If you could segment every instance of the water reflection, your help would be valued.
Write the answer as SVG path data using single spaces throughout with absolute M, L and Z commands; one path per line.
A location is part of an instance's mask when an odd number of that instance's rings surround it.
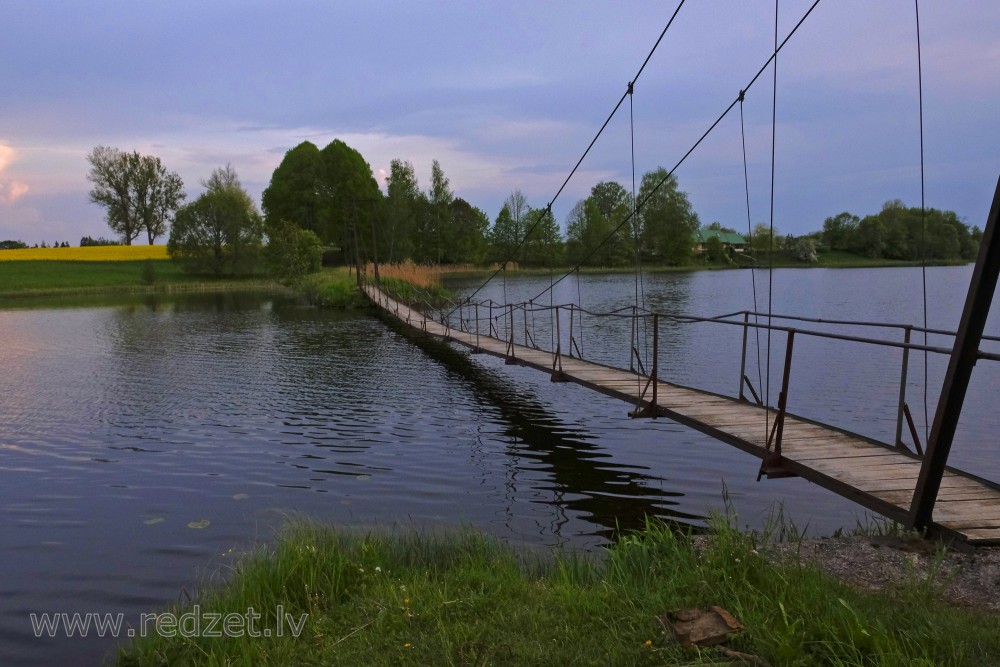
M 527 392 L 516 390 L 509 380 L 477 364 L 467 355 L 436 341 L 415 335 L 396 323 L 390 325 L 419 344 L 424 353 L 446 365 L 449 371 L 467 383 L 479 402 L 497 410 L 505 423 L 503 434 L 510 440 L 508 453 L 515 460 L 510 483 L 515 484 L 518 471 L 542 471 L 551 475 L 551 483 L 542 489 L 552 493 L 552 498 L 535 501 L 553 505 L 561 512 L 568 510 L 579 513 L 582 518 L 602 527 L 593 534 L 611 537 L 618 532 L 642 528 L 646 517 L 658 517 L 668 521 L 688 525 L 700 523 L 701 517 L 681 510 L 679 500 L 684 493 L 654 488 L 669 480 L 637 471 L 635 467 L 616 464 L 612 455 L 593 442 L 586 432 L 580 431 L 554 417 L 552 411 Z M 526 469 L 522 460 L 533 463 Z

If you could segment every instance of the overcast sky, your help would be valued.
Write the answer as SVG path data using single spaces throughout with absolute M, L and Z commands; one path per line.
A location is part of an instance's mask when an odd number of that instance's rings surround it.
M 89 203 L 86 154 L 98 144 L 157 155 L 183 178 L 190 198 L 214 168 L 231 162 L 257 201 L 286 150 L 306 139 L 320 146 L 338 137 L 360 151 L 381 183 L 394 157 L 412 161 L 426 190 L 432 158 L 439 160 L 456 193 L 494 218 L 507 194 L 520 188 L 535 207 L 548 203 L 635 73 L 676 7 L 676 2 L 205 2 L 3 0 L 0 4 L 0 83 L 0 239 L 78 243 L 82 235 L 109 235 L 102 208 Z M 919 205 L 919 148 L 914 1 L 823 0 L 778 58 L 775 225 L 780 232 L 798 234 L 820 229 L 824 218 L 844 210 L 860 215 L 876 212 L 888 198 Z M 954 210 L 970 224 L 983 226 L 1000 170 L 1000 3 L 989 0 L 922 0 L 927 205 Z M 689 0 L 636 84 L 634 99 L 636 171 L 673 166 L 757 72 L 773 48 L 774 3 L 769 0 Z M 738 106 L 676 173 L 702 221 L 747 228 Z M 627 102 L 554 206 L 559 221 L 599 180 L 616 180 L 632 188 Z M 772 94 L 770 70 L 748 92 L 745 107 L 753 223 L 768 220 Z M 812 2 L 782 0 L 778 27 L 783 38 Z

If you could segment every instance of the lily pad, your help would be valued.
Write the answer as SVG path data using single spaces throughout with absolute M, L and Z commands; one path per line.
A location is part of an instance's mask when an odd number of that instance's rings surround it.
M 231 497 L 235 500 L 242 501 L 240 500 L 245 500 L 249 499 L 249 495 L 245 493 L 236 493 Z
M 164 522 L 166 520 L 162 517 L 154 517 L 156 518 L 151 518 L 144 521 L 144 525 L 155 525 Z
M 207 519 L 203 519 L 196 521 L 192 521 L 187 524 L 187 527 L 193 529 L 203 529 L 209 526 L 211 522 Z

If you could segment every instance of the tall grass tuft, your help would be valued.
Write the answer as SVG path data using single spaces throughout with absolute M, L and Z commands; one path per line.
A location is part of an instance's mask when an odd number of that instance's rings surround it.
M 409 259 L 401 263 L 379 265 L 379 273 L 382 279 L 388 278 L 401 280 L 416 286 L 427 289 L 442 285 L 443 276 L 451 274 L 477 274 L 494 271 L 500 266 L 496 264 L 487 267 L 471 264 L 450 264 L 440 265 L 416 264 Z M 366 273 L 369 277 L 374 275 L 374 264 L 369 263 L 366 268 Z M 517 264 L 511 261 L 507 266 L 507 270 L 517 270 Z

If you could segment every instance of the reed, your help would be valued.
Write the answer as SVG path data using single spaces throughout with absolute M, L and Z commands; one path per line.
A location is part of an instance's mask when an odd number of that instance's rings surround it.
M 379 264 L 379 274 L 381 278 L 394 278 L 422 288 L 429 288 L 441 285 L 444 276 L 452 274 L 480 274 L 494 271 L 498 269 L 500 265 L 483 266 L 471 264 L 454 264 L 440 265 L 418 264 L 408 260 L 402 263 L 390 264 Z M 369 277 L 374 275 L 374 264 L 369 263 L 366 268 L 366 273 Z M 517 270 L 517 264 L 512 262 L 507 265 L 507 270 Z

